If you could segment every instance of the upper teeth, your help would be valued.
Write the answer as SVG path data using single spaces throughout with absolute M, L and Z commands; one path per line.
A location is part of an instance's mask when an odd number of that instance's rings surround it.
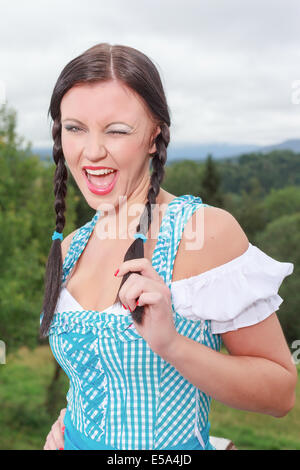
M 102 169 L 96 170 L 86 169 L 86 172 L 93 175 L 98 175 L 107 174 L 115 171 L 116 170 L 108 169 Z

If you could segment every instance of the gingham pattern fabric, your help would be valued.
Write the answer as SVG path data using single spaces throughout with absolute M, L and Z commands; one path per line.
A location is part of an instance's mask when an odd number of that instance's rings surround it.
M 132 323 L 130 311 L 123 314 L 94 311 L 78 310 L 72 311 L 56 312 L 49 331 L 49 343 L 55 357 L 70 379 L 70 386 L 67 396 L 68 408 L 71 420 L 75 428 L 85 436 L 93 440 L 118 449 L 161 449 L 187 442 L 193 436 L 199 436 L 201 442 L 201 430 L 207 429 L 211 398 L 189 382 L 172 366 L 152 351 L 145 340 L 140 336 Z M 172 200 L 164 214 L 152 259 L 152 265 L 170 288 L 174 261 L 185 224 L 196 209 L 207 204 L 203 204 L 201 198 L 190 195 L 183 195 Z M 211 333 L 210 320 L 188 320 L 175 311 L 173 303 L 174 323 L 179 333 L 219 352 L 221 345 L 221 337 Z M 63 284 L 71 273 L 89 238 L 101 213 L 97 211 L 92 220 L 87 223 L 76 231 L 63 265 Z

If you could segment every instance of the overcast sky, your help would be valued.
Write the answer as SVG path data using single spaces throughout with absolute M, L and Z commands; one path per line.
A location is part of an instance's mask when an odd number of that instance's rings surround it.
M 100 42 L 126 45 L 139 49 L 153 60 L 161 75 L 171 113 L 171 143 L 217 143 L 221 142 L 266 145 L 276 143 L 287 139 L 300 137 L 300 105 L 292 101 L 293 85 L 300 77 L 300 0 L 79 0 L 8 0 L 0 0 L 1 13 L 0 28 L 0 80 L 5 86 L 7 104 L 17 110 L 18 122 L 18 132 L 35 146 L 52 145 L 50 129 L 51 120 L 47 115 L 52 90 L 62 69 L 68 62 L 88 48 Z

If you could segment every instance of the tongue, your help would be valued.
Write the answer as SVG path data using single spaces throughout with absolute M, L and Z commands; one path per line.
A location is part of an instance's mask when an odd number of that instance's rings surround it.
M 109 185 L 110 185 L 114 178 L 115 174 L 115 172 L 104 175 L 89 175 L 89 181 L 95 186 L 99 188 L 104 188 Z

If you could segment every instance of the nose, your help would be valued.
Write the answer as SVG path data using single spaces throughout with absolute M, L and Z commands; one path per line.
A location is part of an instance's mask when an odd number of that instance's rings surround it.
M 87 138 L 87 139 L 85 143 L 83 154 L 85 158 L 94 161 L 98 160 L 107 156 L 107 150 L 99 134 L 98 135 L 94 135 L 90 134 Z

